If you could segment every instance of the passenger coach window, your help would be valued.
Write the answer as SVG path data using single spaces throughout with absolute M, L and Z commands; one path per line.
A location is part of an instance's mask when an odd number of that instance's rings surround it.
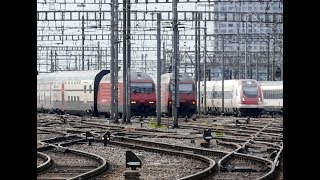
M 85 94 L 87 90 L 87 86 L 85 85 L 84 85 L 84 92 Z

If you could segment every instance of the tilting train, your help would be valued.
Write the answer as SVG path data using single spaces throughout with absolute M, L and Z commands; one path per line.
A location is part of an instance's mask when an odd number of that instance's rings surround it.
M 189 75 L 185 73 L 179 73 L 179 94 L 178 99 L 179 97 L 178 117 L 180 116 L 184 117 L 186 116 L 191 117 L 196 111 L 196 98 L 195 83 L 192 77 Z M 161 75 L 161 113 L 165 115 L 172 116 L 172 93 L 174 89 L 173 83 L 173 74 L 171 73 L 166 73 Z
M 207 113 L 212 114 L 219 114 L 223 113 L 227 115 L 248 116 L 260 116 L 264 108 L 263 103 L 263 96 L 262 91 L 260 85 L 256 80 L 252 79 L 238 79 L 236 80 L 224 80 L 224 103 L 223 107 L 225 112 L 222 112 L 222 81 L 206 81 L 206 97 Z M 204 85 L 202 80 L 200 83 L 200 91 L 201 97 L 200 106 L 204 107 Z M 204 109 L 202 107 L 202 112 Z
M 43 74 L 39 74 L 37 77 L 37 108 L 43 110 L 54 110 L 61 113 L 80 114 L 87 112 L 97 115 L 101 114 L 109 116 L 111 111 L 110 104 L 111 99 L 110 78 L 109 70 L 94 70 L 92 71 L 67 71 Z M 133 72 L 131 75 L 131 102 L 130 107 L 132 116 L 138 115 L 142 116 L 146 116 L 150 115 L 155 116 L 156 112 L 156 101 L 155 86 L 154 82 L 150 76 L 144 73 L 138 72 Z M 123 93 L 122 84 L 122 72 L 118 71 L 118 112 L 121 118 L 123 109 L 122 97 Z
M 271 115 L 277 115 L 275 114 L 282 115 L 283 113 L 283 81 L 259 81 L 263 93 L 264 101 L 264 114 Z

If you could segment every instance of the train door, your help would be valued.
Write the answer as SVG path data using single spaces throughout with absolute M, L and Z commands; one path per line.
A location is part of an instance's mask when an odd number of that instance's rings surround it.
M 49 90 L 50 94 L 49 92 L 50 100 L 50 108 L 52 104 L 52 84 L 50 82 L 49 86 Z
M 237 103 L 236 100 L 238 97 L 238 95 L 237 90 L 235 86 L 233 86 L 232 93 L 232 97 L 231 102 L 232 106 L 231 104 L 232 108 L 233 108 L 237 107 Z

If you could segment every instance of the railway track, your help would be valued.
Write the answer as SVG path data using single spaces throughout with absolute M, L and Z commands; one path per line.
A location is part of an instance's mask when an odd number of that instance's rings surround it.
M 210 124 L 201 124 L 197 126 L 194 122 L 190 123 L 180 123 L 180 130 L 166 129 L 148 129 L 144 127 L 140 127 L 129 128 L 124 125 L 117 125 L 106 123 L 102 121 L 94 119 L 92 121 L 74 120 L 68 122 L 68 128 L 64 133 L 70 136 L 81 137 L 78 142 L 85 143 L 84 134 L 87 131 L 91 131 L 94 136 L 94 142 L 103 143 L 101 136 L 107 131 L 111 132 L 114 137 L 110 140 L 110 145 L 115 146 L 122 146 L 131 149 L 144 150 L 159 153 L 173 153 L 172 155 L 178 152 L 185 153 L 189 155 L 179 155 L 193 159 L 197 159 L 192 155 L 199 155 L 214 161 L 214 166 L 205 172 L 200 171 L 197 176 L 203 179 L 269 179 L 273 177 L 278 173 L 279 161 L 282 156 L 282 126 L 277 119 L 272 120 L 268 119 L 262 123 L 257 120 L 252 120 L 249 125 L 244 123 L 238 128 L 230 121 L 220 125 Z M 211 126 L 213 134 L 223 134 L 223 136 L 216 136 L 214 139 L 217 145 L 225 148 L 220 150 L 212 148 L 205 148 L 193 147 L 188 143 L 183 143 L 187 145 L 177 145 L 170 142 L 165 143 L 159 141 L 167 139 L 189 142 L 192 140 L 202 139 L 201 132 Z M 193 175 L 188 175 L 187 179 L 194 179 Z M 207 162 L 208 167 L 212 164 Z M 145 120 L 144 123 L 149 122 Z
M 63 147 L 63 145 L 72 143 L 76 143 L 83 140 L 82 138 L 74 136 L 70 136 L 66 137 L 58 137 L 42 141 L 44 144 L 44 146 L 37 148 L 38 153 L 47 158 L 48 158 L 47 163 L 37 167 L 37 179 L 45 180 L 50 179 L 87 179 L 95 177 L 99 175 L 103 172 L 108 169 L 108 164 L 105 159 L 97 155 L 73 149 Z

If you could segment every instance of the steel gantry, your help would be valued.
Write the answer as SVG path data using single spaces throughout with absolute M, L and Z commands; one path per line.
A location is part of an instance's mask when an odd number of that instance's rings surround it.
M 128 1 L 98 0 L 37 0 L 37 67 L 39 72 L 47 72 L 71 70 L 104 69 L 111 68 L 111 72 L 117 80 L 118 67 L 123 69 L 123 88 L 130 92 L 130 87 L 126 83 L 131 77 L 124 75 L 134 71 L 143 71 L 157 77 L 159 69 L 163 73 L 171 71 L 176 75 L 180 72 L 186 72 L 192 75 L 198 82 L 204 79 L 212 80 L 213 68 L 220 68 L 229 70 L 232 78 L 241 78 L 245 76 L 252 78 L 261 78 L 264 71 L 268 80 L 276 80 L 275 71 L 283 68 L 282 64 L 283 40 L 283 8 L 282 1 L 276 0 L 241 0 L 237 1 L 231 0 L 132 0 Z M 130 122 L 130 113 L 125 106 L 123 122 Z M 122 101 L 130 104 L 130 95 Z M 116 113 L 117 105 L 114 104 L 112 113 Z M 255 4 L 254 8 L 250 9 L 248 3 Z M 173 103 L 173 108 L 178 107 L 179 103 Z M 174 125 L 178 126 L 176 115 Z M 113 120 L 117 121 L 117 117 L 113 116 Z M 158 69 L 158 64 L 162 65 Z M 116 97 L 113 102 L 117 101 Z M 234 27 L 235 31 L 230 27 Z

